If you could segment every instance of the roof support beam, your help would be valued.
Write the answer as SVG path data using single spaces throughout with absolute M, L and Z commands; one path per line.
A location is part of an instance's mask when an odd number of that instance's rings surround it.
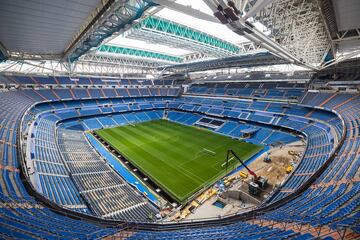
M 244 17 L 240 18 L 244 21 L 251 17 L 252 17 L 256 14 L 261 10 L 271 3 L 274 0 L 258 0 L 250 10 L 246 13 Z
M 145 69 L 153 69 L 160 66 L 160 63 L 159 63 L 152 61 L 145 61 L 141 59 L 132 59 L 127 57 L 123 57 L 105 56 L 88 54 L 86 55 L 85 55 L 81 58 L 81 62 L 87 62 L 95 64 L 97 63 L 100 64 L 108 64 L 113 65 L 124 66 L 135 67 Z
M 315 67 L 311 65 L 305 63 L 292 54 L 287 50 L 255 28 L 253 25 L 248 22 L 242 20 L 238 15 L 240 12 L 233 3 L 228 5 L 224 0 L 210 0 L 205 2 L 212 10 L 214 14 L 222 23 L 227 25 L 231 30 L 240 35 L 245 37 L 251 41 L 255 42 L 276 55 L 281 57 L 292 63 L 298 64 L 314 69 Z
M 332 0 L 318 0 L 322 15 L 324 19 L 325 24 L 328 30 L 331 37 L 332 38 L 334 38 L 338 32 L 337 24 L 336 20 L 335 13 Z
M 151 0 L 151 1 L 167 8 L 170 9 L 177 11 L 199 19 L 211 22 L 218 23 L 218 21 L 211 15 L 209 15 L 198 10 L 194 9 L 189 6 L 185 6 L 181 4 L 179 4 L 173 1 L 165 0 Z
M 320 6 L 318 0 L 309 1 L 307 0 L 274 0 L 273 3 L 262 10 L 253 18 L 263 24 L 268 29 L 269 33 L 268 37 L 272 39 L 294 56 L 308 65 L 319 66 L 324 58 L 324 55 L 328 53 L 329 46 L 333 49 L 330 35 L 327 30 L 325 22 L 320 10 Z
M 189 72 L 202 71 L 214 69 L 228 68 L 235 67 L 242 68 L 246 68 L 255 66 L 259 66 L 281 64 L 290 64 L 287 61 L 272 54 L 268 52 L 256 52 L 252 54 L 242 55 L 232 57 L 222 58 L 221 60 L 217 59 L 205 60 L 197 62 L 179 64 L 162 67 L 158 68 L 158 70 L 174 72 Z
M 237 45 L 200 31 L 187 26 L 158 17 L 150 16 L 141 21 L 124 34 L 126 38 L 141 40 L 157 44 L 162 44 L 195 52 L 199 52 L 216 57 L 234 56 L 240 53 L 241 49 Z
M 26 74 L 37 75 L 71 75 L 69 76 L 85 75 L 112 76 L 122 74 L 131 74 L 135 73 L 139 75 L 153 74 L 158 64 L 128 59 L 120 59 L 108 57 L 87 55 L 82 59 L 72 63 L 53 60 L 43 61 L 35 61 L 31 60 L 27 61 L 22 60 L 16 61 L 12 61 L 10 60 L 4 63 L 0 64 L 0 72 L 3 73 Z
M 339 42 L 351 40 L 360 40 L 360 29 L 353 29 L 345 31 L 344 31 L 337 33 L 335 37 L 333 39 L 334 42 Z
M 336 35 L 338 31 L 336 23 L 336 19 L 333 7 L 332 0 L 318 0 L 319 6 L 319 10 L 321 13 L 322 18 L 324 22 L 325 28 L 328 35 L 329 39 L 333 39 L 335 35 Z M 333 40 L 330 40 L 329 50 L 326 51 L 323 56 L 322 62 L 324 63 L 329 51 L 331 52 L 332 56 L 336 57 L 336 50 L 335 45 Z
M 84 30 L 76 36 L 70 45 L 69 45 L 64 54 L 63 60 L 72 62 L 78 59 L 82 55 L 91 49 L 100 45 L 104 39 L 111 37 L 114 33 L 126 28 L 142 16 L 145 10 L 156 4 L 142 0 L 121 0 L 123 1 L 110 0 L 104 1 L 102 7 L 98 9 L 96 16 L 88 23 Z
M 328 64 L 323 67 L 322 69 L 325 69 L 337 64 L 358 56 L 359 58 L 360 54 L 360 50 L 356 50 L 358 51 L 354 51 L 350 53 L 344 54 L 340 56 L 339 56 Z
M 149 60 L 163 62 L 170 64 L 168 63 L 179 63 L 183 61 L 183 58 L 181 57 L 171 55 L 147 50 L 132 48 L 120 46 L 110 45 L 105 44 L 105 45 L 100 46 L 97 50 L 97 54 L 105 53 L 106 54 L 110 54 L 116 57 L 116 56 L 120 56 L 124 57 L 124 56 L 132 58 L 148 59 Z

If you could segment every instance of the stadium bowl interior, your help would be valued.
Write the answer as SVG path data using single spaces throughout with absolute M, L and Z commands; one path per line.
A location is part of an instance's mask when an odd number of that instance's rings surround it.
M 120 1 L 17 1 L 1 1 L 0 19 L 0 239 L 305 239 L 360 239 L 360 37 L 359 0 L 340 1 L 330 0 L 308 1 L 293 0 L 255 1 L 160 1 L 156 0 Z

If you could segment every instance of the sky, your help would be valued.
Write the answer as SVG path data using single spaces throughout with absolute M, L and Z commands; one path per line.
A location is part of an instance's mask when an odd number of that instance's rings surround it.
M 247 42 L 248 40 L 238 35 L 231 30 L 226 26 L 219 23 L 210 22 L 193 17 L 167 8 L 165 8 L 156 13 L 155 15 L 193 28 L 204 32 L 222 39 L 235 44 L 243 42 Z M 144 41 L 129 39 L 127 39 L 122 36 L 118 36 L 107 43 L 112 44 L 140 49 L 149 50 L 156 52 L 168 54 L 177 56 L 192 53 L 186 50 L 171 48 L 171 47 L 158 44 L 151 44 Z M 211 9 L 201 0 L 178 0 L 175 2 L 186 6 L 190 6 L 195 9 L 199 10 L 210 15 L 213 15 Z

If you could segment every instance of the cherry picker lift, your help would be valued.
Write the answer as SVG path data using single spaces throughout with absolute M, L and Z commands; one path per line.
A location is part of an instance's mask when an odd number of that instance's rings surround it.
M 267 184 L 268 180 L 266 177 L 258 176 L 242 161 L 232 149 L 228 149 L 227 153 L 226 162 L 226 167 L 227 169 L 230 160 L 234 157 L 241 163 L 253 177 L 250 183 L 249 184 L 249 193 L 254 196 L 259 196 L 261 191 L 267 187 Z

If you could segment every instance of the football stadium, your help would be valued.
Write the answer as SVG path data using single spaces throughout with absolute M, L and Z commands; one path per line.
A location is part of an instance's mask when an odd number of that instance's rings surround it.
M 0 0 L 0 239 L 238 239 L 357 240 L 360 236 L 360 0 Z

